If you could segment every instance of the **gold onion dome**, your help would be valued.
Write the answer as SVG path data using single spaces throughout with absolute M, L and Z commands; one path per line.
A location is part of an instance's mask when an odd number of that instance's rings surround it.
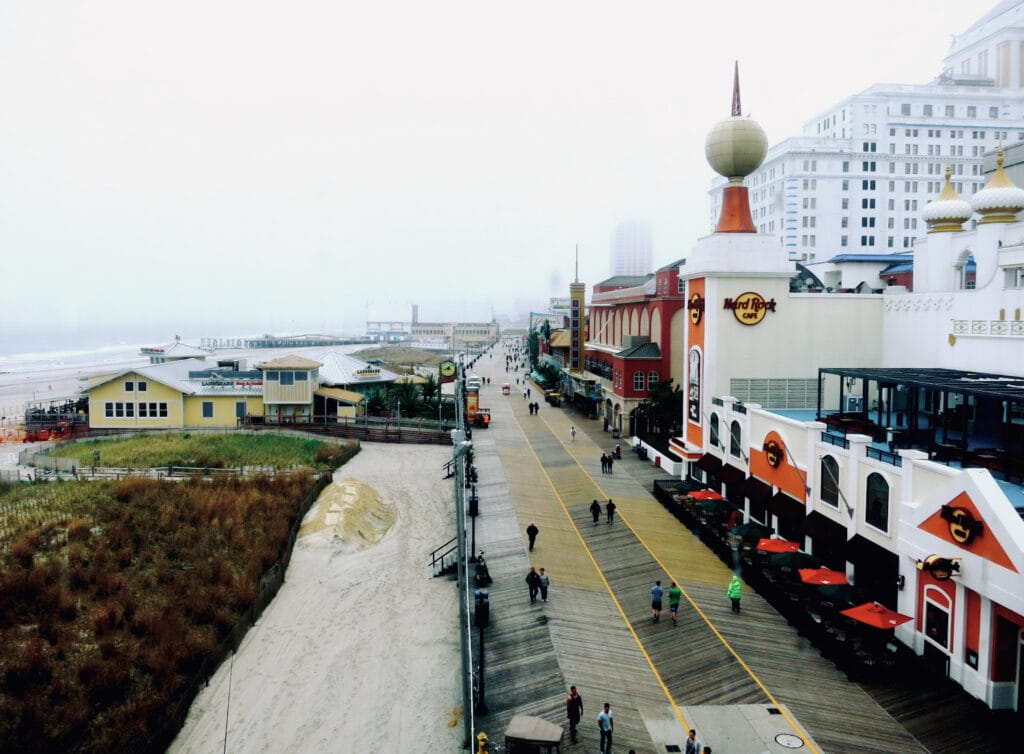
M 983 216 L 979 223 L 1006 223 L 1015 222 L 1017 213 L 1024 210 L 1024 190 L 1016 186 L 1006 174 L 1003 168 L 1004 158 L 1003 152 L 1000 148 L 997 158 L 997 168 L 995 173 L 985 186 L 972 197 L 971 203 L 973 210 Z
M 959 196 L 953 187 L 951 180 L 951 167 L 947 165 L 945 173 L 945 183 L 939 195 L 927 204 L 923 212 L 923 217 L 929 228 L 929 233 L 936 232 L 957 232 L 962 230 L 962 226 L 973 214 L 971 204 Z

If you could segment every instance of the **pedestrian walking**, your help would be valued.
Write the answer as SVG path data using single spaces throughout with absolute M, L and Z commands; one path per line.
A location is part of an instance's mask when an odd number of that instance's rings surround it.
M 550 585 L 550 578 L 546 573 L 544 568 L 540 568 L 539 573 L 539 589 L 542 602 L 547 603 L 548 589 Z
M 596 526 L 598 525 L 602 509 L 600 504 L 595 498 L 590 507 L 590 511 L 593 517 L 593 525 Z
M 613 466 L 614 456 L 609 453 L 607 463 L 607 472 L 611 475 L 613 472 Z
M 526 577 L 526 582 L 528 586 L 531 604 L 535 603 L 539 589 L 540 577 L 535 568 L 531 567 L 530 571 Z
M 671 580 L 668 595 L 669 609 L 673 625 L 677 625 L 678 610 L 681 599 L 682 592 L 675 582 Z
M 652 621 L 655 623 L 659 622 L 662 608 L 662 603 L 664 591 L 660 580 L 657 580 L 655 584 L 651 589 L 651 597 Z
M 575 442 L 576 433 L 576 429 L 574 425 L 572 425 L 570 431 L 570 437 L 571 441 Z
M 532 396 L 532 392 L 531 388 L 527 387 L 527 397 L 531 397 Z
M 577 728 L 583 713 L 583 700 L 575 685 L 572 685 L 566 701 L 566 711 L 570 726 L 570 734 L 572 743 L 576 743 L 578 739 L 578 733 Z
M 702 743 L 696 735 L 696 731 L 694 729 L 690 729 L 684 745 L 684 750 L 683 754 L 702 754 Z
M 610 708 L 610 704 L 606 702 L 603 707 L 603 711 L 599 714 L 597 718 L 600 735 L 600 744 L 599 751 L 603 754 L 612 754 L 612 740 L 614 729 L 614 725 L 613 714 Z
M 526 529 L 526 533 L 528 537 L 530 551 L 534 550 L 535 543 L 537 536 L 539 533 L 539 529 L 533 521 L 531 521 Z
M 613 524 L 616 506 L 612 499 L 608 499 L 606 506 L 607 524 Z
M 740 613 L 740 603 L 742 587 L 741 583 L 737 575 L 734 574 L 727 588 L 727 595 L 732 604 L 732 611 L 736 613 Z
M 602 453 L 600 458 L 601 464 L 601 469 L 602 473 L 607 473 L 608 459 L 606 454 Z

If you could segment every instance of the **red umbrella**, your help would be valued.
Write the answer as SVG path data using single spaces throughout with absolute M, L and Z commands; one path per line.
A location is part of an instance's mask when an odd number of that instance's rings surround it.
M 799 569 L 799 574 L 802 582 L 814 585 L 833 585 L 848 584 L 847 578 L 843 572 L 832 570 L 825 567 L 819 568 L 811 568 Z
M 760 538 L 755 549 L 765 552 L 795 552 L 799 550 L 799 545 L 798 543 L 779 538 Z
M 725 498 L 719 493 L 710 489 L 702 489 L 700 490 L 696 490 L 689 493 L 690 497 L 697 500 L 724 500 Z
M 867 625 L 883 629 L 890 629 L 914 619 L 910 617 L 891 610 L 878 602 L 869 602 L 841 611 L 842 614 Z

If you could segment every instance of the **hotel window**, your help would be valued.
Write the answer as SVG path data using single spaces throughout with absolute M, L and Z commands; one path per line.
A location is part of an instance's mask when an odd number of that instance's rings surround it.
M 888 532 L 889 514 L 889 486 L 884 477 L 877 473 L 870 473 L 866 481 L 865 522 L 869 525 L 884 532 Z
M 709 422 L 709 441 L 711 446 L 718 448 L 720 444 L 719 431 L 719 417 L 717 413 L 712 413 Z
M 842 235 L 840 239 L 841 247 L 848 247 L 848 236 L 846 235 Z
M 893 155 L 896 154 L 896 147 L 895 143 L 890 143 L 889 146 L 889 154 Z
M 862 172 L 876 172 L 876 162 L 872 161 L 864 161 L 862 164 Z
M 849 199 L 847 198 L 842 198 L 841 203 L 841 209 L 846 210 L 850 209 L 849 208 Z
M 900 114 L 908 117 L 911 113 L 911 107 L 909 103 L 903 103 L 900 107 Z
M 893 217 L 888 217 L 887 220 L 887 225 L 888 229 L 893 229 L 895 228 L 894 219 Z
M 113 402 L 106 402 L 104 405 L 105 417 L 110 418 L 114 417 L 114 406 Z
M 140 418 L 148 418 L 148 403 L 144 402 L 140 402 L 138 405 L 138 414 Z
M 1015 267 L 1006 269 L 1005 273 L 1006 277 L 1006 288 L 1011 289 L 1019 289 L 1024 288 L 1024 267 Z
M 214 406 L 212 401 L 202 401 L 202 418 L 213 418 L 214 414 Z
M 147 381 L 138 381 L 136 387 L 137 392 L 146 392 L 148 389 L 148 385 Z
M 124 384 L 124 392 L 129 393 L 134 392 L 134 381 L 126 381 Z
M 874 209 L 876 206 L 876 202 L 875 198 L 862 198 L 862 209 Z
M 644 390 L 644 374 L 641 370 L 634 373 L 633 378 L 633 389 L 636 391 L 640 391 Z
M 842 172 L 845 172 L 843 173 L 849 172 L 849 161 L 843 161 L 842 164 Z
M 923 105 L 922 115 L 926 117 L 931 117 L 933 113 L 933 106 L 930 104 Z
M 955 105 L 945 105 L 945 116 L 950 118 L 955 117 Z
M 659 374 L 655 371 L 651 371 L 648 375 L 648 389 L 651 389 L 658 384 L 659 380 Z
M 892 236 L 888 236 L 887 239 L 887 247 L 890 248 L 894 248 L 894 237 Z
M 295 380 L 298 382 L 303 382 L 308 381 L 308 373 L 304 371 L 299 371 L 294 373 Z
M 735 457 L 740 458 L 742 453 L 741 449 L 742 431 L 739 421 L 734 420 L 731 424 L 730 429 L 730 454 Z
M 269 382 L 276 382 L 280 379 L 278 371 L 271 370 L 266 372 L 266 380 Z
M 875 247 L 875 236 L 861 236 L 861 247 Z
M 888 210 L 893 211 L 895 207 L 894 208 L 895 201 L 893 198 L 889 198 L 888 201 Z
M 849 218 L 847 216 L 843 216 L 841 219 L 841 227 L 843 228 L 847 228 L 848 226 L 848 222 Z
M 159 408 L 159 416 L 162 418 L 166 418 L 168 415 L 168 404 L 165 402 L 161 402 L 158 404 Z M 150 407 L 151 405 L 151 409 L 153 405 L 151 402 Z
M 115 402 L 114 409 L 115 407 L 115 418 L 124 418 L 124 402 Z
M 839 498 L 838 463 L 832 456 L 827 456 L 822 457 L 821 466 L 821 470 L 820 495 L 822 502 L 838 508 Z
M 875 180 L 862 180 L 862 190 L 875 190 L 876 186 L 875 185 Z
M 875 227 L 876 219 L 875 217 L 861 217 L 861 227 L 866 228 L 871 228 Z
M 128 418 L 133 418 L 135 414 L 135 403 L 130 401 L 125 403 L 125 416 Z
M 973 118 L 977 117 L 976 106 L 967 106 L 967 118 Z
M 847 179 L 843 179 L 841 186 L 842 191 L 848 191 L 849 189 L 849 180 Z
M 280 384 L 283 386 L 290 386 L 294 384 L 295 380 L 295 373 L 290 371 L 282 371 L 280 374 Z

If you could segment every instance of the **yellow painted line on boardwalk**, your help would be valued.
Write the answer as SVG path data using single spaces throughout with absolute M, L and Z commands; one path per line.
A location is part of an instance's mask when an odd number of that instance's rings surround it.
M 619 516 L 638 540 L 671 580 L 675 581 L 681 590 L 683 595 L 691 606 L 702 619 L 726 649 L 735 659 L 767 697 L 772 704 L 778 708 L 780 713 L 795 731 L 799 731 L 804 732 L 807 740 L 805 742 L 810 750 L 818 754 L 822 754 L 810 739 L 811 738 L 790 714 L 782 704 L 778 701 L 761 680 L 726 639 L 711 620 L 700 608 L 686 590 L 681 586 L 682 582 L 673 575 L 665 565 L 658 557 L 636 530 L 618 510 L 617 512 Z M 577 465 L 591 480 L 595 486 L 601 493 L 602 497 L 608 496 L 598 482 L 593 478 L 575 455 L 570 450 L 567 443 L 565 443 L 567 451 Z M 659 682 L 682 719 L 682 714 L 678 709 L 675 702 L 670 693 L 658 674 L 654 669 L 655 674 L 658 678 Z M 641 650 L 644 654 L 653 670 L 654 668 L 653 662 L 641 645 Z M 616 604 L 619 608 L 620 613 L 625 620 L 626 617 L 621 607 L 616 599 Z M 635 639 L 639 642 L 639 638 L 630 625 L 630 629 Z M 588 548 L 587 550 L 596 568 L 598 566 Z M 605 581 L 606 586 L 610 589 L 610 585 Z M 604 580 L 603 572 L 600 577 Z M 561 506 L 565 509 L 564 502 Z M 562 502 L 559 496 L 560 503 Z
M 643 655 L 684 729 L 688 730 L 690 726 L 682 712 L 659 673 L 653 661 L 633 627 L 587 543 L 569 512 L 564 500 L 529 440 L 520 423 L 516 421 L 521 433 L 536 460 L 541 472 L 547 480 L 559 504 L 608 593 L 634 639 L 638 648 Z M 579 463 L 574 454 L 569 453 L 573 460 L 584 472 L 591 481 L 597 486 L 593 478 Z M 551 431 L 551 425 L 544 419 L 545 426 Z

